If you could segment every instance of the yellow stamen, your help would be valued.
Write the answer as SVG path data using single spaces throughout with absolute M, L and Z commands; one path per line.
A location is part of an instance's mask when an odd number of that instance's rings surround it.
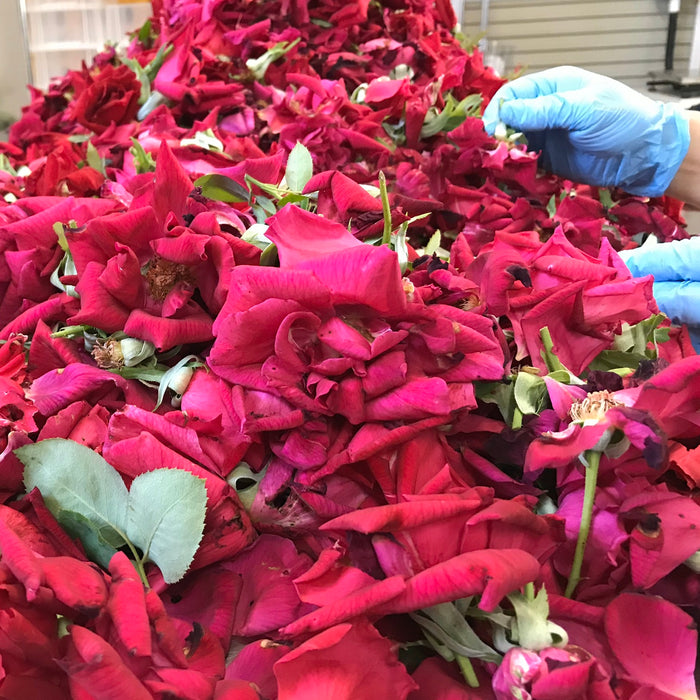
M 616 400 L 613 393 L 607 390 L 589 393 L 582 401 L 574 402 L 569 411 L 572 421 L 596 421 L 602 419 L 607 411 L 612 407 L 624 405 Z

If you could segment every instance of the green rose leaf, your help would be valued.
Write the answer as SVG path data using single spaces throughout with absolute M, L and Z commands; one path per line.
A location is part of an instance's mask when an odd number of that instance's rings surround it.
M 166 583 L 174 583 L 183 577 L 192 561 L 203 534 L 207 498 L 204 480 L 184 470 L 163 468 L 141 474 L 133 480 L 129 496 L 127 533 L 132 542 L 143 552 L 143 557 L 156 563 L 160 569 Z
M 311 154 L 307 148 L 301 143 L 297 142 L 289 155 L 286 168 L 285 176 L 287 184 L 290 190 L 295 193 L 301 193 L 313 174 L 313 166 Z
M 546 395 L 546 386 L 542 377 L 525 372 L 518 372 L 514 387 L 514 396 L 517 407 L 523 415 L 537 414 L 543 409 Z
M 200 187 L 204 196 L 209 199 L 226 202 L 247 202 L 249 199 L 249 193 L 244 187 L 229 177 L 215 173 L 211 173 L 198 178 L 194 183 L 195 186 Z
M 47 506 L 55 517 L 61 511 L 71 511 L 78 514 L 94 525 L 97 530 L 112 530 L 114 535 L 125 533 L 127 520 L 128 492 L 119 473 L 98 454 L 86 446 L 70 440 L 55 438 L 40 441 L 17 449 L 15 453 L 25 466 L 24 483 L 28 493 L 34 488 L 39 489 Z
M 144 580 L 143 563 L 149 559 L 159 567 L 166 583 L 174 583 L 184 575 L 191 563 L 203 534 L 207 497 L 204 481 L 187 471 L 175 469 L 159 469 L 136 476 L 129 492 L 119 473 L 98 454 L 84 445 L 70 440 L 54 438 L 18 448 L 15 453 L 25 466 L 24 481 L 27 491 L 38 488 L 49 510 L 69 534 L 80 539 L 91 559 L 106 567 L 115 552 L 125 547 L 129 549 Z
M 59 510 L 55 515 L 57 522 L 74 538 L 80 540 L 89 558 L 103 567 L 107 568 L 112 557 L 119 549 L 127 544 L 123 536 L 111 527 L 107 525 L 100 527 L 81 514 L 73 511 Z

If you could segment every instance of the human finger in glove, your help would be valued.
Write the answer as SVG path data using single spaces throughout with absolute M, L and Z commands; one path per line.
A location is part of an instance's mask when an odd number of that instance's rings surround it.
M 597 186 L 615 186 L 638 196 L 659 196 L 667 193 L 700 208 L 700 114 L 680 109 L 679 105 L 656 101 L 613 79 L 571 66 L 562 66 L 519 78 L 501 87 L 485 110 L 483 117 L 485 128 L 492 135 L 500 121 L 524 133 L 532 150 L 541 151 L 542 166 L 558 175 Z M 671 318 L 689 325 L 694 336 L 700 337 L 700 239 L 690 239 L 627 252 L 623 257 L 633 276 L 655 274 L 654 293 L 661 309 Z
M 688 325 L 695 350 L 700 352 L 700 236 L 684 240 L 650 245 L 646 244 L 639 248 L 620 252 L 621 256 L 633 276 L 638 277 L 650 274 L 654 276 L 653 292 L 660 309 L 674 321 L 684 323 Z

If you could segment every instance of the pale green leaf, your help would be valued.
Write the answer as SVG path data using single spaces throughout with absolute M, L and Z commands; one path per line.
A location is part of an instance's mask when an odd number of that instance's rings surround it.
M 302 143 L 297 142 L 289 155 L 286 168 L 285 176 L 288 187 L 292 192 L 301 193 L 307 183 L 311 179 L 313 172 L 313 164 L 311 155 L 308 149 Z
M 80 540 L 89 558 L 103 567 L 107 568 L 112 557 L 118 550 L 126 544 L 125 539 L 115 530 L 107 525 L 100 527 L 79 513 L 73 511 L 59 510 L 55 517 L 58 522 L 72 537 Z
M 547 594 L 544 585 L 535 597 L 530 598 L 520 593 L 509 594 L 508 598 L 512 604 L 515 612 L 516 618 L 513 622 L 512 634 L 518 645 L 526 649 L 537 651 L 553 646 L 564 647 L 568 642 L 568 636 L 563 628 L 548 620 L 549 607 Z
M 214 152 L 223 153 L 224 149 L 223 143 L 216 137 L 212 129 L 207 129 L 204 131 L 199 131 L 191 138 L 182 139 L 180 143 L 182 147 L 190 145 Z
M 154 562 L 160 569 L 166 583 L 174 583 L 184 576 L 194 557 L 203 533 L 207 498 L 204 480 L 184 470 L 172 469 L 159 469 L 138 475 L 133 481 L 129 496 L 127 532 L 129 538 L 143 553 L 143 558 Z
M 146 152 L 141 143 L 135 138 L 131 136 L 132 146 L 129 150 L 134 159 L 134 163 L 137 173 L 142 174 L 147 172 L 151 172 L 155 170 L 155 161 L 150 153 Z
M 260 56 L 256 58 L 246 60 L 246 66 L 251 72 L 257 81 L 263 80 L 265 73 L 271 64 L 283 56 L 293 48 L 302 40 L 300 37 L 291 42 L 279 42 L 273 46 Z
M 436 230 L 431 237 L 425 247 L 424 252 L 425 255 L 431 256 L 437 251 L 440 246 L 441 240 L 441 232 L 438 230 Z
M 262 250 L 265 250 L 271 243 L 270 239 L 265 235 L 269 227 L 266 225 L 257 223 L 252 225 L 245 231 L 241 237 L 244 241 L 248 242 Z
M 407 270 L 409 263 L 409 254 L 406 235 L 407 231 L 407 224 L 402 224 L 399 228 L 395 236 L 394 243 L 394 249 L 397 254 L 400 269 L 402 274 Z
M 288 194 L 288 190 L 270 183 L 263 183 L 252 176 L 247 174 L 243 177 L 250 188 L 252 185 L 256 186 L 267 195 L 273 198 L 278 199 Z M 258 196 L 255 200 L 259 200 Z
M 94 145 L 89 141 L 86 148 L 86 160 L 88 165 L 103 175 L 106 175 L 105 164 Z
M 523 415 L 537 414 L 543 409 L 546 393 L 546 387 L 543 379 L 536 375 L 525 372 L 519 372 L 516 378 L 514 388 L 514 396 L 517 407 Z
M 174 380 L 188 364 L 194 362 L 196 363 L 198 359 L 196 355 L 191 354 L 184 357 L 175 365 L 164 372 L 159 381 L 160 382 L 158 390 L 157 402 L 154 411 L 160 406 L 164 398 L 168 388 L 173 389 L 175 385 Z M 185 389 L 191 377 L 191 370 L 187 375 L 187 381 L 185 384 Z M 182 390 L 176 393 L 184 393 L 184 387 Z
M 27 492 L 38 487 L 48 508 L 55 516 L 61 511 L 72 511 L 84 517 L 100 530 L 107 529 L 121 534 L 126 531 L 128 492 L 120 475 L 104 458 L 89 448 L 74 441 L 58 438 L 51 438 L 19 448 L 14 452 L 25 466 L 24 481 Z
M 153 90 L 146 100 L 143 103 L 137 113 L 137 120 L 142 121 L 152 112 L 158 107 L 163 104 L 167 104 L 168 100 L 163 94 L 156 90 Z

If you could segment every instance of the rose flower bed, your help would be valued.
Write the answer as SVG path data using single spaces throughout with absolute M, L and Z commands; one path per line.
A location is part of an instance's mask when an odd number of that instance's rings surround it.
M 697 699 L 694 679 L 700 592 L 700 363 L 686 332 L 658 313 L 650 278 L 633 279 L 617 254 L 652 233 L 662 240 L 686 237 L 679 203 L 583 186 L 538 172 L 537 155 L 511 137 L 495 141 L 483 131 L 480 112 L 502 82 L 454 32 L 455 18 L 448 0 L 359 0 L 153 0 L 153 16 L 121 54 L 113 49 L 37 91 L 0 149 L 0 436 L 0 698 L 7 700 L 264 700 Z

